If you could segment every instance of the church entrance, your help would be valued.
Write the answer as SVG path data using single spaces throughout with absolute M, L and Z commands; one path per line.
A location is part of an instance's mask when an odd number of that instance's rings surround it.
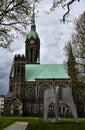
M 12 109 L 11 114 L 14 116 L 21 116 L 23 114 L 22 111 L 22 104 L 20 100 L 19 99 L 15 99 L 15 100 L 11 106 L 11 111 Z
M 13 115 L 16 116 L 20 116 L 20 111 L 18 106 L 16 106 L 13 111 Z

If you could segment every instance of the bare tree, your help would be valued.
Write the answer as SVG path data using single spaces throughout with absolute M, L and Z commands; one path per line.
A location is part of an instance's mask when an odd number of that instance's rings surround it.
M 31 0 L 0 0 L 0 47 L 4 47 L 5 48 L 9 47 L 12 42 L 13 38 L 14 38 L 13 31 L 17 31 L 18 33 L 23 34 L 25 31 L 26 33 L 26 27 L 27 27 L 29 26 L 26 26 L 30 24 L 31 8 L 32 10 L 31 6 L 32 2 Z M 38 2 L 37 0 L 34 2 Z
M 74 23 L 75 27 L 74 25 L 75 29 L 75 31 L 73 32 L 71 40 L 69 41 L 71 46 L 72 46 L 72 51 L 75 58 L 77 64 L 78 72 L 80 74 L 78 74 L 82 80 L 85 79 L 85 12 L 77 19 L 75 19 Z M 67 52 L 65 53 L 69 52 L 69 49 L 66 49 Z
M 39 2 L 43 0 L 0 0 L 0 47 L 4 47 L 5 48 L 9 47 L 13 40 L 14 36 L 12 32 L 12 31 L 16 31 L 20 33 L 21 34 L 22 34 L 26 33 L 26 29 L 28 24 L 30 24 L 31 8 L 32 10 L 31 5 L 33 1 L 35 2 Z M 62 5 L 62 7 L 63 9 L 66 5 L 67 7 L 67 11 L 63 16 L 63 22 L 65 22 L 66 15 L 68 14 L 70 10 L 70 6 L 74 1 L 78 1 L 79 2 L 80 0 L 53 0 L 53 5 L 51 9 L 49 10 L 53 11 L 57 6 L 58 8 L 58 5 Z
M 78 18 L 80 19 L 76 19 L 75 22 L 75 32 L 72 37 L 72 42 L 74 54 L 76 58 L 79 69 L 79 70 L 82 74 L 82 75 L 85 80 L 85 12 Z
M 63 16 L 62 20 L 64 23 L 67 15 L 68 13 L 69 15 L 70 9 L 70 5 L 71 5 L 76 1 L 80 2 L 79 1 L 81 0 L 53 0 L 53 4 L 52 7 L 51 7 L 49 12 L 52 11 L 56 10 L 54 9 L 61 5 L 63 9 L 66 7 L 67 7 L 67 11 L 66 12 Z

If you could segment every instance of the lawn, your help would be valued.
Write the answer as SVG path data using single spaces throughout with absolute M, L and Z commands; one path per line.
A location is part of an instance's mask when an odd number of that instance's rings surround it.
M 62 122 L 58 124 L 52 123 L 45 123 L 42 118 L 34 118 L 28 117 L 30 118 L 26 117 L 0 117 L 0 130 L 3 130 L 4 128 L 17 121 L 22 121 L 20 122 L 24 121 L 29 122 L 29 124 L 26 129 L 27 130 L 85 130 L 85 119 L 80 119 L 80 123 L 79 124 L 75 124 L 73 120 L 74 119 L 62 119 Z

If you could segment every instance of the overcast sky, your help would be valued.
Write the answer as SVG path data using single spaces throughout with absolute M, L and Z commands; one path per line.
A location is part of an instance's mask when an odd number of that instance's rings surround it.
M 80 0 L 79 4 L 76 0 L 74 3 L 71 7 L 71 10 L 68 17 L 67 18 L 68 21 L 72 21 L 71 22 L 67 22 L 64 24 L 60 22 L 60 18 L 61 20 L 64 13 L 67 10 L 63 10 L 61 7 L 57 8 L 54 12 L 52 12 L 48 15 L 44 12 L 47 11 L 48 11 L 52 4 L 52 0 L 43 0 L 38 6 L 36 10 L 40 11 L 37 13 L 36 24 L 37 32 L 39 35 L 41 43 L 40 56 L 40 60 L 42 64 L 62 64 L 65 59 L 63 48 L 64 48 L 65 44 L 68 40 L 70 38 L 71 34 L 73 31 L 74 30 L 73 25 L 73 20 L 76 18 L 85 11 L 85 0 Z M 0 48 L 0 94 L 5 94 L 8 92 L 9 80 L 9 75 L 11 68 L 12 63 L 14 55 L 17 54 L 24 54 L 25 52 L 25 41 L 26 37 L 22 38 L 20 35 L 20 37 L 15 39 L 13 44 L 12 46 L 12 50 L 13 48 L 14 52 L 10 52 L 2 48 Z M 30 30 L 26 30 L 27 34 L 29 31 Z

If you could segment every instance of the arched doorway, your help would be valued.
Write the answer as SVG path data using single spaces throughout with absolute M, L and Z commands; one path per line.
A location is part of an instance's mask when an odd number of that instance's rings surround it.
M 19 106 L 15 106 L 13 110 L 13 115 L 16 116 L 20 116 L 20 111 Z
M 22 116 L 23 112 L 22 111 L 22 104 L 20 100 L 19 99 L 15 99 L 12 105 L 11 106 L 11 114 L 14 116 Z

